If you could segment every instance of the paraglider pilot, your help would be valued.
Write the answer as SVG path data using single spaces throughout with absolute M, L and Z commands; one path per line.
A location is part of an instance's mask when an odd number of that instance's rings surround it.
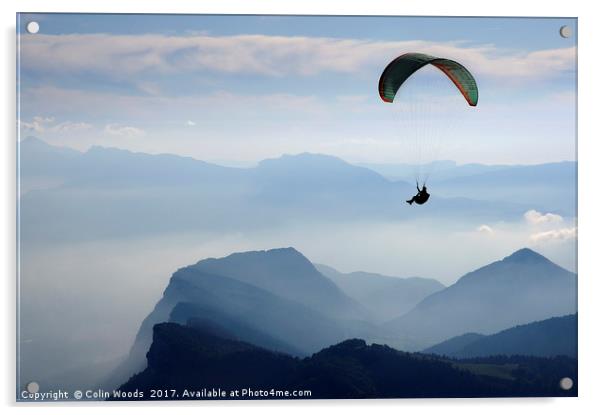
M 411 205 L 414 203 L 421 205 L 427 202 L 430 196 L 425 185 L 424 184 L 421 190 L 418 185 L 418 183 L 416 186 L 418 193 L 409 200 L 405 201 Z

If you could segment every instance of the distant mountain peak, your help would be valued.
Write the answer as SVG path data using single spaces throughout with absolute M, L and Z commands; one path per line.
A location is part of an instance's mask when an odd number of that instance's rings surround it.
M 194 275 L 202 275 L 211 274 L 231 278 L 254 286 L 286 299 L 295 301 L 325 314 L 339 317 L 363 319 L 367 315 L 367 311 L 358 303 L 345 294 L 329 279 L 320 273 L 304 255 L 291 246 L 273 249 L 234 253 L 222 258 L 210 258 L 199 261 L 191 268 L 195 270 Z
M 336 160 L 337 161 L 343 162 L 345 161 L 335 156 L 324 154 L 318 153 L 302 152 L 304 153 L 290 154 L 283 154 L 280 156 L 275 158 L 263 160 L 263 161 L 278 160 L 325 160 L 332 161 Z
M 280 247 L 282 248 L 277 248 L 269 249 L 261 252 L 272 253 L 281 253 L 298 255 L 302 256 L 302 254 L 297 250 L 293 247 Z
M 251 251 L 232 254 L 232 255 L 251 256 L 265 258 L 283 258 L 300 260 L 305 264 L 311 265 L 311 262 L 300 252 L 296 249 L 292 247 L 283 247 L 279 248 L 275 248 L 264 250 Z
M 73 155 L 81 155 L 80 151 L 70 147 L 52 144 L 46 141 L 35 136 L 30 135 L 23 139 L 19 143 L 20 149 L 22 154 L 28 152 L 41 152 L 54 154 Z
M 518 250 L 509 256 L 508 256 L 503 259 L 504 262 L 521 263 L 550 262 L 547 258 L 540 254 L 528 248 L 523 248 Z
M 278 157 L 263 160 L 259 162 L 258 166 L 262 168 L 278 166 L 285 166 L 289 167 L 294 166 L 311 166 L 315 167 L 320 166 L 350 166 L 347 162 L 335 156 L 321 154 L 304 152 L 306 153 L 292 154 L 284 154 Z
M 195 268 L 216 272 L 223 276 L 225 272 L 230 276 L 238 275 L 241 269 L 246 269 L 244 278 L 241 274 L 238 278 L 245 279 L 255 272 L 265 277 L 274 273 L 291 278 L 296 278 L 300 276 L 307 277 L 306 273 L 320 275 L 309 260 L 301 253 L 293 247 L 282 247 L 273 249 L 237 252 L 233 253 L 224 257 L 216 258 L 208 258 L 198 261 L 194 266 Z
M 292 247 L 283 247 L 279 248 L 275 248 L 264 250 L 260 250 L 240 252 L 236 252 L 221 258 L 209 258 L 201 260 L 196 264 L 202 264 L 208 262 L 223 261 L 223 260 L 239 258 L 270 258 L 287 257 L 292 258 L 296 257 L 303 260 L 305 262 L 310 262 L 299 251 Z
M 523 248 L 501 260 L 493 262 L 463 276 L 454 284 L 425 298 L 412 310 L 387 324 L 391 329 L 412 334 L 417 339 L 427 346 L 438 343 L 467 332 L 474 332 L 489 335 L 509 327 L 555 316 L 575 313 L 577 309 L 576 296 L 576 274 L 557 265 L 538 253 L 528 248 Z
M 292 181 L 304 184 L 299 188 L 306 188 L 311 182 L 312 189 L 323 188 L 334 185 L 348 189 L 350 187 L 357 188 L 363 186 L 387 186 L 389 181 L 373 170 L 355 165 L 335 156 L 315 153 L 302 153 L 293 155 L 285 154 L 277 158 L 266 159 L 258 163 L 257 173 L 267 175 L 273 183 L 277 182 L 285 185 L 288 190 L 291 186 Z

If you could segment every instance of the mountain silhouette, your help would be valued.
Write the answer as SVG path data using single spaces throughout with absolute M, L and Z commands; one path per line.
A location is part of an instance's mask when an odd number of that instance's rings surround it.
M 307 354 L 304 351 L 270 334 L 268 330 L 263 329 L 260 325 L 249 322 L 246 316 L 238 316 L 213 307 L 213 309 L 191 303 L 180 302 L 171 311 L 168 321 L 178 323 L 184 325 L 194 322 L 194 326 L 215 334 L 225 338 L 244 341 L 271 350 L 280 351 L 295 356 L 301 356 Z
M 577 163 L 569 161 L 528 166 L 508 166 L 463 177 L 438 180 L 433 180 L 433 185 L 441 189 L 441 195 L 447 197 L 466 195 L 480 195 L 476 198 L 502 202 L 509 200 L 521 200 L 534 206 L 546 207 L 565 216 L 572 217 L 576 215 L 576 195 Z
M 455 336 L 470 332 L 485 334 L 491 334 L 510 327 L 561 315 L 576 313 L 576 275 L 560 267 L 534 251 L 524 248 L 503 259 L 469 273 L 461 278 L 454 284 L 427 297 L 409 312 L 387 323 L 387 328 L 398 333 L 405 333 L 416 341 L 428 347 Z
M 522 249 L 509 256 L 466 275 L 453 285 L 427 296 L 406 314 L 379 326 L 370 321 L 372 314 L 341 291 L 335 284 L 322 274 L 300 253 L 291 247 L 270 250 L 236 253 L 223 258 L 210 258 L 180 269 L 174 273 L 160 301 L 142 323 L 128 359 L 114 378 L 123 381 L 124 377 L 142 369 L 145 355 L 152 341 L 152 326 L 168 321 L 184 324 L 193 319 L 236 340 L 295 356 L 305 356 L 350 337 L 360 337 L 372 342 L 387 344 L 405 350 L 420 350 L 464 333 L 477 332 L 486 335 L 518 325 L 575 311 L 575 275 L 559 267 L 532 250 Z M 393 308 L 396 295 L 404 286 L 390 278 L 360 273 L 358 289 L 364 291 L 364 298 L 356 291 L 349 290 L 359 298 L 384 299 L 391 302 L 379 306 Z M 470 335 L 450 340 L 453 347 L 465 346 L 474 338 Z M 366 308 L 378 310 L 378 306 L 367 303 Z M 332 270 L 321 267 L 324 272 L 332 274 Z M 389 294 L 381 291 L 390 286 Z M 430 284 L 434 290 L 438 284 Z
M 332 198 L 332 191 L 336 189 L 337 198 L 365 207 L 366 203 L 360 198 L 370 196 L 374 202 L 396 197 L 395 192 L 411 189 L 411 185 L 405 182 L 393 183 L 372 170 L 350 164 L 334 156 L 306 153 L 294 155 L 284 155 L 280 157 L 261 161 L 253 173 L 260 184 L 260 196 L 271 203 L 276 203 L 297 206 L 299 202 L 321 204 L 323 209 L 328 209 L 336 200 Z M 291 192 L 291 187 L 296 190 Z
M 44 141 L 32 136 L 28 136 L 19 143 L 19 182 L 21 195 L 33 190 L 56 188 L 64 184 L 69 176 L 75 176 L 77 164 L 82 155 L 79 151 L 66 147 L 52 146 Z
M 433 178 L 433 182 L 439 182 L 444 180 L 455 179 L 499 170 L 508 169 L 515 167 L 510 165 L 488 165 L 475 163 L 459 164 L 451 160 L 439 160 L 423 164 L 385 163 L 360 163 L 359 165 L 375 171 L 384 176 L 393 180 L 401 180 L 412 181 L 417 169 L 422 169 L 422 171 L 432 171 L 436 173 Z
M 303 153 L 266 160 L 251 168 L 235 168 L 221 166 L 188 157 L 166 154 L 148 154 L 119 149 L 96 146 L 83 153 L 63 147 L 53 146 L 36 139 L 27 139 L 20 143 L 21 179 L 22 196 L 20 213 L 22 218 L 21 236 L 25 240 L 67 241 L 71 242 L 101 238 L 147 235 L 181 231 L 208 230 L 223 232 L 272 228 L 282 224 L 297 224 L 303 221 L 334 224 L 356 220 L 394 220 L 426 217 L 471 218 L 475 221 L 519 217 L 526 211 L 539 206 L 526 200 L 508 198 L 508 201 L 475 200 L 474 192 L 442 198 L 443 193 L 434 193 L 430 202 L 421 209 L 399 209 L 403 199 L 415 191 L 414 186 L 406 182 L 392 181 L 367 168 L 353 165 L 333 156 Z
M 135 375 L 119 388 L 121 393 L 138 391 L 142 399 L 150 399 L 150 390 L 175 390 L 178 396 L 164 395 L 162 399 L 190 399 L 180 395 L 185 390 L 205 391 L 218 389 L 224 391 L 226 399 L 245 399 L 244 395 L 230 396 L 232 390 L 266 391 L 264 395 L 253 397 L 257 399 L 282 399 L 287 397 L 284 393 L 308 391 L 312 394 L 300 397 L 316 399 L 335 398 L 341 399 L 360 398 L 409 398 L 509 396 L 577 396 L 577 385 L 567 392 L 560 389 L 558 382 L 563 377 L 569 376 L 576 380 L 576 360 L 566 358 L 547 359 L 524 358 L 472 361 L 448 361 L 431 356 L 401 352 L 389 347 L 375 344 L 369 345 L 361 339 L 350 339 L 329 347 L 309 357 L 302 359 L 271 351 L 243 342 L 222 337 L 213 330 L 207 330 L 191 321 L 187 326 L 171 323 L 157 324 L 153 330 L 153 341 L 147 356 L 148 365 L 143 371 Z M 210 395 L 195 399 L 217 399 Z
M 386 321 L 405 313 L 411 309 L 427 296 L 446 287 L 437 280 L 417 277 L 405 278 L 387 276 L 375 273 L 361 272 L 342 273 L 327 265 L 315 264 L 316 268 L 324 275 L 331 279 L 345 294 L 356 300 L 371 312 L 372 316 L 378 321 Z
M 151 343 L 152 327 L 158 323 L 173 321 L 184 323 L 193 317 L 213 326 L 226 328 L 232 337 L 273 350 L 299 355 L 308 355 L 326 346 L 354 335 L 374 335 L 379 330 L 370 323 L 354 319 L 367 314 L 359 305 L 344 294 L 329 280 L 317 271 L 309 261 L 293 248 L 284 248 L 233 254 L 221 259 L 208 259 L 180 269 L 173 274 L 163 296 L 141 325 L 128 359 L 116 373 L 114 378 L 119 379 L 125 373 L 132 373 L 141 369 L 144 363 L 144 357 Z
M 216 259 L 212 258 L 203 260 L 192 266 L 198 271 L 227 276 L 263 289 L 281 297 L 301 303 L 328 316 L 350 320 L 355 319 L 366 319 L 367 313 L 359 303 L 349 297 L 330 280 L 320 273 L 309 260 L 293 248 L 283 248 L 264 251 L 258 251 L 235 253 L 223 258 Z
M 577 314 L 560 317 L 556 317 L 510 328 L 495 334 L 485 336 L 473 333 L 456 337 L 424 350 L 425 353 L 431 353 L 461 358 L 479 357 L 497 355 L 523 355 L 547 357 L 562 355 L 577 358 Z

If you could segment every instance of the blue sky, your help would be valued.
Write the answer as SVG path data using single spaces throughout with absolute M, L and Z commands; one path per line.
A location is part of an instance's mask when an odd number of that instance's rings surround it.
M 472 113 L 463 116 L 459 129 L 445 137 L 440 157 L 463 162 L 500 163 L 534 163 L 575 159 L 575 124 L 576 35 L 566 40 L 558 35 L 559 26 L 568 25 L 577 31 L 575 18 L 449 18 L 273 16 L 222 16 L 38 14 L 21 16 L 20 82 L 21 92 L 21 136 L 35 135 L 49 142 L 84 149 L 94 145 L 112 146 L 153 153 L 175 153 L 203 159 L 250 162 L 287 153 L 311 152 L 332 154 L 353 162 L 393 163 L 413 161 L 407 149 L 407 133 L 397 120 L 396 109 L 381 102 L 375 89 L 381 71 L 392 58 L 404 52 L 424 52 L 461 61 L 476 76 L 480 91 L 480 104 Z M 41 31 L 35 35 L 24 33 L 24 23 L 33 20 L 40 21 Z M 436 130 L 448 131 L 448 119 L 437 120 Z M 466 109 L 452 106 L 449 118 Z

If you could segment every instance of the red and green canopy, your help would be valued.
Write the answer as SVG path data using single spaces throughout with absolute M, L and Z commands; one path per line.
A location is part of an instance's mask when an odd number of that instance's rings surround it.
M 396 94 L 402 84 L 416 71 L 428 64 L 433 65 L 439 69 L 448 76 L 465 98 L 469 105 L 476 106 L 478 101 L 478 90 L 476 82 L 471 73 L 463 66 L 457 62 L 448 59 L 436 57 L 420 53 L 407 53 L 398 57 L 388 64 L 381 76 L 379 82 L 379 93 L 382 100 L 389 103 L 393 102 Z

